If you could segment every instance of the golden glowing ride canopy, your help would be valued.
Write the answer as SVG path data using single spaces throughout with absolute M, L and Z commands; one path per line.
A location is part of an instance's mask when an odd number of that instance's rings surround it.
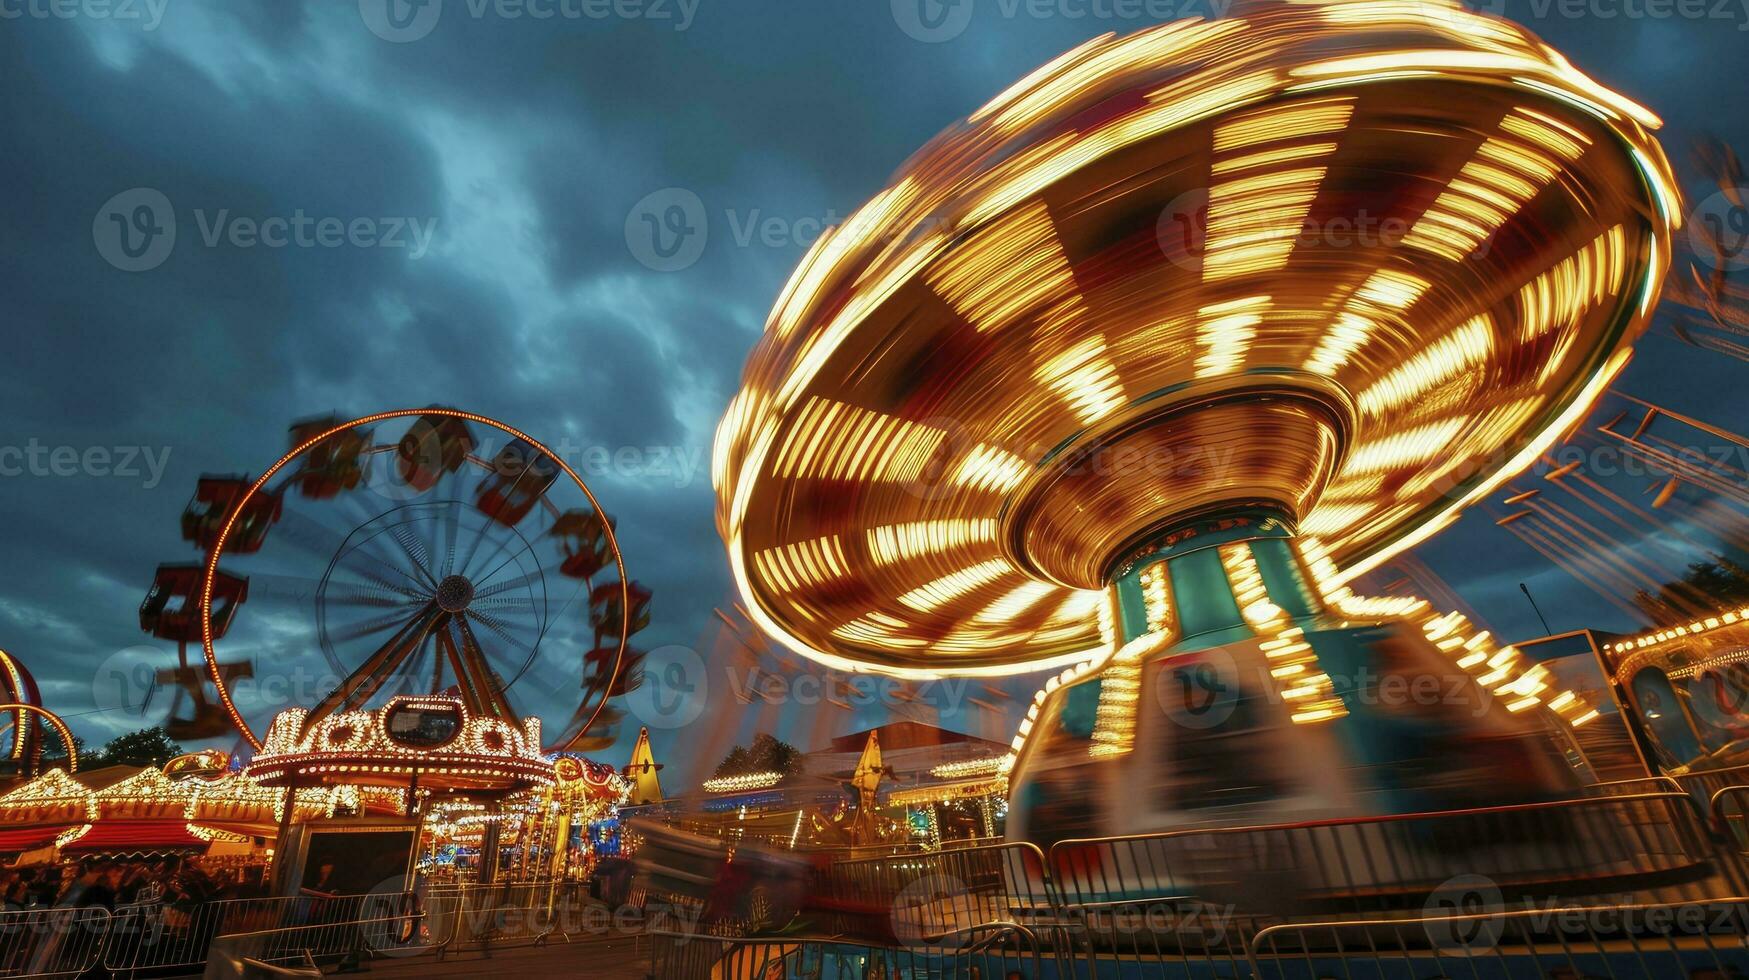
M 1190 516 L 1237 504 L 1264 504 L 1287 515 L 1351 576 L 1426 536 L 1556 438 L 1621 367 L 1657 293 L 1679 211 L 1667 163 L 1648 131 L 1658 120 L 1582 74 L 1518 26 L 1431 1 L 1290 4 L 1093 40 L 1043 66 L 917 153 L 892 183 L 807 255 L 780 296 L 717 435 L 713 470 L 721 525 L 739 587 L 762 626 L 799 652 L 830 664 L 909 675 L 1009 672 L 1071 662 L 1099 646 L 1095 610 L 1114 561 L 1145 537 Z

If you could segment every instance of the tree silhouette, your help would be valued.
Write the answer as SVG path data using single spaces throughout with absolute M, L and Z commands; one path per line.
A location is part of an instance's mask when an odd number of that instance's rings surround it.
M 157 767 L 184 753 L 183 747 L 171 739 L 162 725 L 117 736 L 106 744 L 95 761 L 96 765 L 123 765 L 145 767 Z
M 734 746 L 712 773 L 716 777 L 746 775 L 754 773 L 775 772 L 788 776 L 793 773 L 799 764 L 801 753 L 796 748 L 765 733 L 759 733 L 750 746 Z

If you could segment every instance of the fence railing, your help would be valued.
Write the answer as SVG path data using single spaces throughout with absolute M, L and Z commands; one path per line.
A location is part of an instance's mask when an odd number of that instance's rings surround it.
M 1744 892 L 1743 862 L 1714 845 L 1692 797 L 1672 792 L 1572 800 L 1454 811 L 1250 827 L 1197 829 L 1115 838 L 1065 840 L 1052 846 L 1048 858 L 1049 878 L 1066 908 L 1128 907 L 1137 905 L 1232 906 L 1259 929 L 1273 922 L 1265 915 L 1349 915 L 1416 908 L 1445 881 L 1460 875 L 1484 875 L 1508 894 L 1638 896 L 1643 900 L 1677 902 Z
M 1583 795 L 1587 797 L 1640 795 L 1647 793 L 1672 792 L 1686 792 L 1685 788 L 1671 776 L 1654 776 L 1614 780 L 1589 784 L 1583 788 Z
M 836 862 L 815 888 L 808 911 L 829 923 L 828 929 L 869 938 L 888 937 L 901 942 L 918 942 L 995 922 L 1011 922 L 1028 927 L 1054 905 L 1045 887 L 1044 854 L 1035 844 L 1017 842 L 960 848 L 888 858 Z M 865 910 L 872 907 L 888 910 L 884 921 L 869 921 Z
M 206 973 L 208 977 L 243 977 L 248 973 L 246 961 L 273 964 L 317 962 L 355 956 L 361 959 L 420 955 L 432 949 L 429 937 L 422 929 L 422 917 L 417 915 L 388 915 L 379 917 L 293 925 L 217 937 L 212 944 Z
M 1023 927 L 1002 922 L 948 935 L 933 943 L 878 945 L 835 939 L 726 939 L 686 933 L 655 932 L 651 936 L 652 975 L 660 980 L 869 980 L 873 978 L 942 978 L 946 980 L 1047 976 L 1046 965 L 1055 961 Z
M 52 908 L 0 912 L 0 978 L 77 977 L 99 968 L 114 977 L 197 972 L 207 964 L 213 950 L 234 948 L 231 937 L 247 935 L 258 945 L 235 951 L 237 956 L 269 962 L 292 962 L 307 952 L 320 959 L 358 953 L 401 956 L 528 943 L 620 931 L 643 932 L 642 909 L 632 916 L 590 898 L 582 882 L 524 882 L 492 886 L 448 885 L 417 893 L 391 893 L 330 897 L 308 896 L 218 900 L 187 905 L 126 905 L 111 912 L 102 908 Z M 263 937 L 279 937 L 288 945 L 260 947 Z
M 269 929 L 309 925 L 316 926 L 404 913 L 407 899 L 398 893 L 333 897 L 295 896 L 216 900 L 183 906 L 157 904 L 124 906 L 115 910 L 103 957 L 104 968 L 116 974 L 196 968 L 206 962 L 209 947 L 217 937 Z
M 1350 964 L 1359 953 L 1367 958 L 1366 977 L 1390 980 L 1426 977 L 1486 977 L 1501 980 L 1541 980 L 1552 977 L 1608 977 L 1614 980 L 1654 980 L 1743 976 L 1749 969 L 1749 906 L 1739 901 L 1601 907 L 1572 906 L 1389 919 L 1283 924 L 1262 931 L 1249 942 L 1251 975 L 1259 980 L 1304 980 L 1317 977 L 1357 975 Z
M 936 948 L 944 937 L 1000 927 L 1024 932 L 1061 965 L 1096 976 L 1113 962 L 1198 963 L 1229 972 L 1249 957 L 1248 939 L 1278 926 L 1319 924 L 1385 915 L 1400 923 L 1437 906 L 1456 881 L 1479 880 L 1493 893 L 1489 907 L 1503 909 L 1584 901 L 1604 908 L 1724 900 L 1749 893 L 1743 854 L 1719 843 L 1695 798 L 1667 778 L 1608 784 L 1579 799 L 1454 811 L 1236 828 L 1199 828 L 1145 835 L 1061 841 L 1045 853 L 1030 844 L 1012 843 L 833 863 L 816 884 L 803 915 L 809 932 L 876 949 Z M 661 955 L 708 957 L 708 953 L 670 949 Z M 777 948 L 761 939 L 761 956 Z
M 76 978 L 98 967 L 113 922 L 107 910 L 100 908 L 51 908 L 0 912 L 0 978 Z
M 1422 980 L 1438 976 L 1497 980 L 1546 980 L 1553 977 L 1608 977 L 1614 980 L 1669 980 L 1673 978 L 1725 978 L 1749 975 L 1749 903 L 1730 901 L 1598 907 L 1564 906 L 1508 911 L 1278 924 L 1209 951 L 1188 948 L 1111 950 L 1095 956 L 1053 947 L 1019 925 L 996 923 L 929 942 L 876 944 L 833 938 L 760 938 L 733 940 L 666 931 L 652 935 L 652 973 L 656 980 L 866 980 L 871 977 L 988 978 L 1009 977 L 1073 977 L 1094 980 L 1201 980 L 1218 977 L 1254 980 L 1315 980 L 1338 977 L 1371 980 Z
M 1702 805 L 1706 805 L 1720 790 L 1734 786 L 1749 785 L 1749 764 L 1714 769 L 1698 770 L 1668 777 L 1696 798 Z

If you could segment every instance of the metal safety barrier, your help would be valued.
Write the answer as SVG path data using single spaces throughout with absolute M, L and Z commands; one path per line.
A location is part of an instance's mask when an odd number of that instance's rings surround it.
M 243 977 L 249 961 L 272 964 L 332 961 L 352 957 L 367 959 L 418 956 L 433 950 L 419 915 L 392 915 L 380 917 L 303 924 L 217 937 L 212 944 L 205 975 L 210 978 Z
M 897 978 L 925 978 L 945 980 L 994 980 L 1017 975 L 1024 978 L 1068 977 L 1061 963 L 1046 953 L 1024 927 L 997 923 L 947 935 L 935 942 L 891 945 L 870 944 L 834 939 L 727 939 L 687 933 L 658 932 L 651 935 L 652 975 L 659 980 L 863 980 Z
M 1664 980 L 1678 978 L 1728 978 L 1749 975 L 1749 906 L 1738 900 L 1657 905 L 1579 906 L 1354 921 L 1283 924 L 1260 932 L 1250 943 L 1251 973 L 1259 980 L 1310 980 L 1338 976 L 1376 980 L 1417 980 L 1428 977 L 1484 977 L 1493 980 L 1545 980 L 1552 977 L 1608 977 L 1614 980 Z
M 1594 783 L 1583 787 L 1583 795 L 1587 797 L 1642 795 L 1648 793 L 1675 792 L 1686 792 L 1683 786 L 1670 776 L 1652 776 L 1631 778 Z
M 990 956 L 1016 956 L 1028 962 L 1023 977 L 1360 977 L 1465 975 L 1390 971 L 1373 963 L 1381 952 L 1422 966 L 1449 954 L 1445 947 L 1378 932 L 1388 927 L 1409 938 L 1466 921 L 1432 913 L 1451 900 L 1454 886 L 1480 883 L 1488 910 L 1593 906 L 1592 922 L 1620 909 L 1733 909 L 1749 888 L 1741 852 L 1719 844 L 1695 799 L 1662 779 L 1605 786 L 1588 798 L 1445 812 L 1061 841 L 1045 853 L 1030 844 L 1016 843 L 834 863 L 822 876 L 810 902 L 807 935 L 831 937 L 734 939 L 672 932 L 654 940 L 657 977 L 818 976 L 835 968 L 899 970 L 901 975 L 1006 977 Z M 1516 963 L 1547 958 L 1541 943 L 1595 939 L 1608 952 L 1642 934 L 1611 937 L 1602 929 L 1524 931 L 1541 922 L 1532 913 L 1501 912 L 1503 947 L 1489 955 Z M 968 951 L 957 940 L 980 933 L 1003 937 L 988 947 Z M 1309 952 L 1332 953 L 1344 962 L 1338 970 L 1313 956 L 1313 972 L 1302 973 Z M 1264 973 L 1253 956 L 1258 936 L 1267 943 Z M 1701 948 L 1716 940 L 1691 935 L 1682 942 Z M 1285 942 L 1298 941 L 1290 966 Z M 1481 977 L 1518 975 L 1484 970 Z
M 653 917 L 669 922 L 691 922 L 696 920 L 628 905 L 611 906 L 590 896 L 583 882 L 548 882 L 471 886 L 433 891 L 424 896 L 425 927 L 440 956 L 468 949 L 489 950 L 496 946 L 525 945 L 609 935 L 637 936 L 643 932 L 647 921 Z
M 0 978 L 39 978 L 78 977 L 95 968 L 100 963 L 105 942 L 110 933 L 111 917 L 106 909 L 94 907 L 13 910 L 0 912 Z
M 816 886 L 810 910 L 815 917 L 825 919 L 827 930 L 872 938 L 890 934 L 901 941 L 922 940 L 998 921 L 1026 924 L 1050 915 L 1054 905 L 1046 892 L 1043 853 L 1035 844 L 1015 842 L 875 859 L 836 862 Z M 886 922 L 867 922 L 865 910 L 873 906 L 887 911 Z
M 1066 909 L 1117 909 L 1159 916 L 1176 929 L 1181 912 L 1192 919 L 1208 908 L 1230 909 L 1245 933 L 1279 922 L 1279 916 L 1359 915 L 1416 908 L 1445 881 L 1464 874 L 1488 877 L 1507 893 L 1532 896 L 1591 895 L 1607 900 L 1683 901 L 1745 893 L 1742 858 L 1717 846 L 1708 834 L 1699 809 L 1686 793 L 1653 793 L 1417 814 L 1234 828 L 1196 829 L 1137 836 L 1061 841 L 1049 851 L 1050 879 Z
M 1715 792 L 1711 798 L 1709 808 L 1718 831 L 1741 853 L 1749 853 L 1749 786 L 1726 786 Z
M 115 974 L 129 975 L 140 972 L 198 968 L 206 962 L 208 950 L 216 938 L 227 935 L 296 926 L 315 925 L 399 914 L 405 901 L 401 895 L 369 894 L 328 898 L 306 895 L 244 899 L 225 899 L 183 905 L 154 903 L 119 907 L 115 912 L 102 959 L 106 969 Z
M 1506 980 L 1607 977 L 1613 980 L 1722 980 L 1749 974 L 1749 904 L 1737 899 L 1708 902 L 1617 906 L 1566 906 L 1461 914 L 1431 914 L 1275 925 L 1234 943 L 1226 953 L 1134 949 L 1087 957 L 1049 946 L 1021 926 L 997 923 L 927 943 L 881 945 L 835 938 L 772 938 L 726 939 L 687 933 L 657 932 L 652 938 L 652 973 L 656 980 L 863 980 L 898 977 L 993 980 L 1014 975 L 1029 980 L 1327 980 L 1426 980 L 1431 977 Z
M 1720 791 L 1730 787 L 1749 785 L 1749 764 L 1714 769 L 1698 770 L 1669 777 L 1703 805 L 1707 805 Z

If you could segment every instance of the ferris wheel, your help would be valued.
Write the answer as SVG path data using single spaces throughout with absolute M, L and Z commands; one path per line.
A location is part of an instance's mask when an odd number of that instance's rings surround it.
M 557 722 L 546 741 L 557 749 L 580 749 L 612 739 L 619 712 L 608 702 L 638 685 L 640 656 L 628 639 L 649 622 L 650 591 L 628 578 L 611 520 L 573 467 L 528 434 L 484 415 L 434 407 L 302 421 L 290 426 L 290 448 L 258 476 L 204 476 L 182 517 L 182 535 L 205 553 L 201 563 L 162 565 L 141 612 L 142 629 L 178 643 L 179 665 L 158 675 L 177 692 L 169 726 L 174 737 L 216 737 L 232 727 L 257 749 L 269 718 L 288 707 L 307 707 L 305 729 L 329 716 L 413 693 L 458 697 L 472 714 L 512 722 L 532 713 Z M 190 647 L 198 648 L 205 664 L 190 663 Z

